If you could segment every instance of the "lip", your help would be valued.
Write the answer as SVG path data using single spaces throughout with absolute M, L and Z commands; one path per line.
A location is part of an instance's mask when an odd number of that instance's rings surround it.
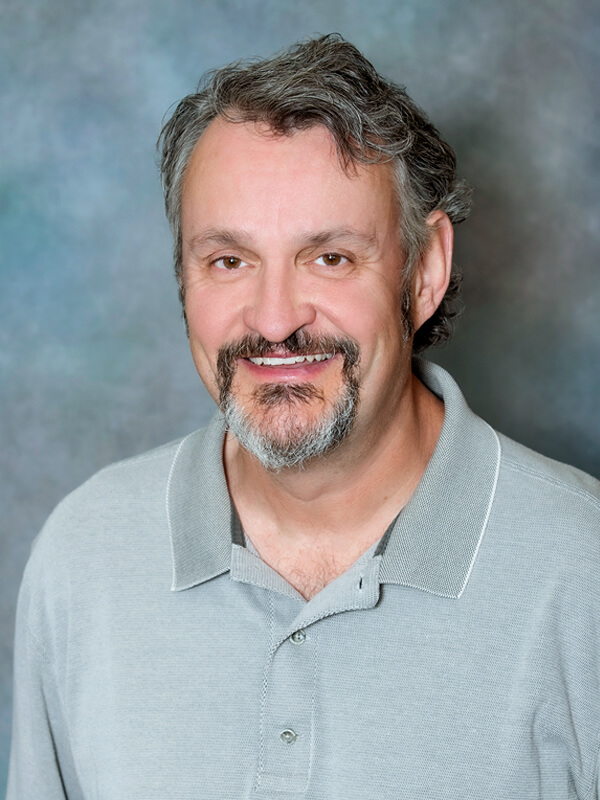
M 333 363 L 338 361 L 341 355 L 334 355 L 333 358 L 319 362 L 303 362 L 295 364 L 271 366 L 254 364 L 246 358 L 238 359 L 238 364 L 248 371 L 255 380 L 263 382 L 308 382 L 314 380 Z M 270 357 L 287 357 L 272 353 Z

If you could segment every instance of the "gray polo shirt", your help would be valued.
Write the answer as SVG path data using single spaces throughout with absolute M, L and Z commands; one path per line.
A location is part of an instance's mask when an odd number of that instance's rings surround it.
M 417 490 L 384 540 L 308 602 L 232 534 L 232 511 L 222 467 L 223 422 L 218 415 L 205 431 L 101 471 L 59 505 L 35 544 L 20 594 L 15 663 L 16 697 L 8 800 L 243 800 L 383 800 L 401 798 L 500 800 L 596 798 L 600 720 L 599 586 L 600 570 L 600 486 L 593 478 L 539 456 L 499 435 L 470 411 L 452 379 L 438 367 L 421 362 L 422 379 L 444 400 L 446 411 L 441 438 Z

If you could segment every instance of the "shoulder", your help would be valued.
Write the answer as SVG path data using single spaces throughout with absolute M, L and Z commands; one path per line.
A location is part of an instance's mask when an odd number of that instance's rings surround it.
M 54 510 L 34 541 L 22 581 L 19 600 L 18 625 L 29 630 L 45 652 L 53 650 L 52 637 L 67 627 L 66 620 L 73 615 L 87 615 L 92 618 L 96 608 L 123 596 L 127 591 L 136 592 L 143 586 L 171 586 L 171 550 L 167 503 L 169 479 L 179 451 L 186 442 L 194 441 L 197 452 L 203 449 L 204 429 L 140 455 L 114 463 L 102 469 L 62 500 Z
M 521 554 L 529 552 L 534 560 L 545 559 L 564 569 L 570 566 L 587 574 L 600 575 L 600 482 L 580 470 L 545 457 L 499 434 L 501 454 L 496 493 L 490 519 L 492 528 L 501 528 L 512 547 L 518 547 Z
M 501 470 L 506 484 L 516 492 L 521 492 L 527 489 L 534 490 L 540 502 L 588 508 L 591 512 L 600 513 L 600 481 L 576 468 L 541 455 L 499 433 L 501 452 Z
M 206 429 L 201 429 L 187 436 L 141 454 L 106 466 L 63 499 L 52 512 L 33 543 L 26 573 L 59 572 L 75 561 L 87 562 L 117 551 L 122 554 L 129 546 L 143 550 L 143 544 L 168 532 L 166 501 L 170 475 L 179 451 L 186 442 L 193 441 L 200 450 Z
M 115 513 L 133 515 L 141 502 L 147 503 L 164 498 L 170 468 L 183 439 L 179 439 L 137 456 L 113 463 L 100 470 L 62 500 L 50 515 L 46 524 L 34 544 L 34 548 L 40 545 L 40 540 L 56 534 L 58 530 L 69 531 L 72 526 L 80 527 L 92 519 L 97 526 Z

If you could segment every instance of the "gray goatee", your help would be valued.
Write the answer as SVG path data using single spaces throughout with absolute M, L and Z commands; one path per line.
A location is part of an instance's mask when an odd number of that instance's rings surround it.
M 238 342 L 223 346 L 218 353 L 217 367 L 220 395 L 220 403 L 227 425 L 245 450 L 257 458 L 266 470 L 277 472 L 290 467 L 302 468 L 309 460 L 326 455 L 337 447 L 350 432 L 359 405 L 359 384 L 358 375 L 359 347 L 353 340 L 323 336 L 314 336 L 297 332 L 281 343 L 273 343 L 261 337 L 248 336 Z M 312 425 L 301 422 L 296 410 L 315 401 L 326 401 L 322 391 L 312 383 L 289 384 L 281 383 L 268 383 L 257 386 L 251 397 L 256 410 L 252 413 L 241 407 L 231 391 L 238 358 L 261 357 L 282 349 L 291 355 L 302 355 L 318 353 L 339 354 L 343 356 L 342 378 L 343 384 L 340 394 L 329 410 L 325 411 Z M 269 425 L 269 415 L 275 409 L 280 409 L 276 428 Z

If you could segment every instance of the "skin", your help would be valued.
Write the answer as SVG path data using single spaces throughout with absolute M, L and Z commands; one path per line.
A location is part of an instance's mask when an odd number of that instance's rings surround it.
M 245 531 L 262 557 L 308 599 L 341 573 L 380 538 L 414 491 L 437 442 L 443 421 L 443 404 L 410 372 L 412 342 L 404 340 L 399 308 L 404 258 L 399 233 L 399 211 L 394 196 L 391 168 L 387 165 L 360 165 L 348 173 L 340 165 L 331 136 L 321 125 L 280 138 L 258 123 L 229 123 L 217 118 L 203 134 L 187 166 L 182 193 L 183 280 L 191 350 L 198 371 L 210 394 L 218 401 L 216 361 L 219 348 L 250 334 L 280 343 L 296 331 L 353 338 L 360 348 L 360 405 L 352 431 L 335 451 L 298 469 L 268 472 L 228 433 L 224 448 L 224 463 L 229 489 Z M 328 361 L 294 367 L 256 366 L 241 358 L 232 383 L 233 395 L 257 421 L 276 433 L 284 429 L 291 409 L 278 406 L 265 411 L 252 398 L 253 389 L 262 382 L 312 382 L 323 396 L 293 408 L 295 421 L 309 426 L 336 400 L 342 387 L 341 358 Z M 428 219 L 432 232 L 430 246 L 414 273 L 411 286 L 415 330 L 436 311 L 449 282 L 452 252 L 452 227 L 446 215 L 437 210 Z M 290 355 L 279 347 L 274 355 Z

